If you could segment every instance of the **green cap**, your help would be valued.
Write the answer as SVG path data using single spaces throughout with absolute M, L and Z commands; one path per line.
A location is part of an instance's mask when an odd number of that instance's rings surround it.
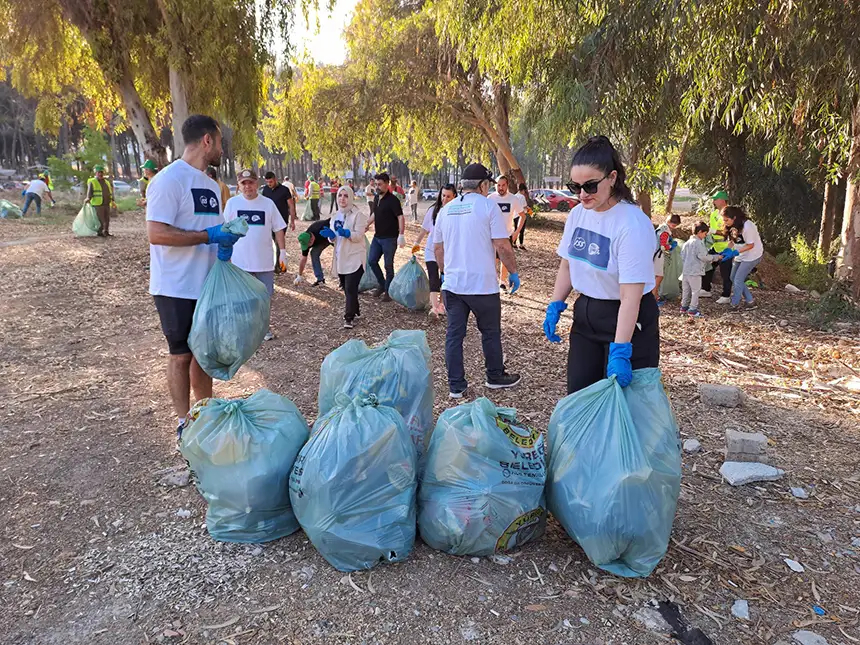
M 715 200 L 720 199 L 728 201 L 728 194 L 725 189 L 717 187 L 713 192 L 710 199 Z
M 94 171 L 97 172 L 104 172 L 105 170 L 104 166 L 100 164 L 98 164 L 94 166 Z
M 302 251 L 306 251 L 310 248 L 311 244 L 311 233 L 307 232 L 300 233 L 297 237 Z
M 149 159 L 147 159 L 141 167 L 142 169 L 157 170 L 157 166 L 153 160 Z

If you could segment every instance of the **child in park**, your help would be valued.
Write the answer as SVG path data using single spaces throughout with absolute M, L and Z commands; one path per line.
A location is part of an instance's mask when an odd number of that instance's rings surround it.
M 698 307 L 703 276 L 712 263 L 723 261 L 724 256 L 720 254 L 710 254 L 704 241 L 709 232 L 709 225 L 704 222 L 698 222 L 694 228 L 694 234 L 686 241 L 681 250 L 681 255 L 683 262 L 681 313 L 685 313 L 694 318 L 703 317 Z

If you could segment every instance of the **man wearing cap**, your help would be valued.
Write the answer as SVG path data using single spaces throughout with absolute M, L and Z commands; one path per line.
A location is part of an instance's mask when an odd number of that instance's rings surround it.
M 405 246 L 405 220 L 400 200 L 392 193 L 391 180 L 388 174 L 383 172 L 375 176 L 377 192 L 373 214 L 370 218 L 368 225 L 373 224 L 375 229 L 374 237 L 370 247 L 367 262 L 380 286 L 373 293 L 374 297 L 381 297 L 385 303 L 391 300 L 388 291 L 394 276 L 394 258 L 397 247 Z M 384 258 L 385 276 L 379 266 L 380 258 Z
M 489 195 L 489 198 L 497 204 L 505 217 L 507 221 L 511 236 L 512 243 L 519 231 L 515 226 L 514 222 L 524 221 L 522 215 L 525 209 L 525 200 L 520 194 L 509 192 L 509 179 L 503 174 L 496 177 L 496 192 Z M 500 276 L 499 285 L 502 290 L 507 290 L 507 271 L 502 263 L 500 267 Z
M 43 180 L 40 175 L 40 178 L 31 181 L 24 192 L 25 198 L 25 202 L 22 208 L 22 217 L 25 215 L 31 203 L 35 202 L 37 215 L 41 214 L 42 195 L 46 194 L 51 200 L 52 204 L 56 204 L 47 181 Z
M 279 265 L 282 273 L 286 270 L 288 259 L 285 247 L 285 231 L 287 226 L 277 206 L 270 198 L 258 194 L 258 178 L 256 172 L 249 168 L 241 171 L 237 176 L 240 193 L 229 199 L 224 210 L 224 221 L 229 222 L 238 218 L 245 219 L 249 226 L 247 234 L 235 244 L 232 257 L 233 264 L 254 276 L 264 284 L 271 298 L 274 292 L 274 274 L 275 264 Z M 271 252 L 273 236 L 278 250 L 278 259 L 273 261 Z M 274 336 L 269 328 L 263 340 L 272 340 Z
M 724 252 L 728 247 L 724 237 L 720 233 L 724 227 L 721 211 L 727 205 L 728 195 L 724 188 L 716 188 L 711 195 L 714 208 L 710 214 L 709 225 L 709 253 L 715 255 Z M 700 297 L 712 297 L 712 283 L 715 272 L 719 266 L 722 283 L 722 295 L 716 302 L 720 304 L 729 304 L 731 300 L 731 293 L 732 285 L 731 276 L 732 262 L 722 262 L 714 265 L 704 274 L 700 293 Z
M 153 296 L 170 353 L 167 374 L 167 383 L 180 429 L 190 406 L 189 396 L 192 389 L 196 400 L 212 396 L 212 380 L 200 367 L 192 356 L 188 341 L 195 309 L 205 280 L 216 258 L 216 244 L 218 258 L 227 261 L 231 258 L 233 246 L 239 237 L 224 230 L 218 184 L 204 173 L 208 166 L 221 164 L 222 136 L 218 123 L 210 116 L 192 115 L 184 123 L 181 131 L 185 146 L 182 157 L 161 170 L 152 180 L 147 190 L 147 232 L 150 245 L 150 292 Z
M 320 207 L 319 203 L 321 194 L 321 187 L 315 180 L 313 173 L 308 173 L 307 178 L 304 197 L 310 200 L 312 215 L 313 220 L 320 220 Z
M 337 234 L 330 229 L 330 217 L 311 224 L 306 231 L 298 235 L 298 240 L 300 245 L 302 257 L 299 264 L 298 274 L 293 284 L 299 285 L 303 279 L 303 273 L 307 263 L 307 256 L 311 256 L 312 269 L 316 280 L 312 286 L 325 285 L 325 279 L 320 256 L 325 249 L 332 245 Z
M 140 195 L 138 202 L 138 206 L 146 206 L 146 192 L 150 181 L 155 175 L 157 171 L 157 166 L 152 159 L 147 159 L 141 167 L 143 176 L 139 181 Z
M 107 237 L 113 236 L 109 233 L 110 217 L 110 208 L 115 205 L 113 202 L 113 196 L 110 183 L 104 178 L 104 167 L 100 165 L 95 165 L 94 169 L 96 176 L 89 179 L 87 183 L 87 188 L 86 203 L 90 204 L 96 212 L 100 224 L 98 236 Z
M 433 235 L 434 249 L 440 273 L 444 275 L 442 290 L 448 318 L 445 348 L 450 398 L 463 398 L 467 388 L 463 356 L 463 346 L 469 314 L 474 313 L 481 334 L 486 371 L 486 387 L 493 389 L 509 388 L 519 383 L 520 375 L 505 372 L 501 335 L 501 302 L 495 263 L 496 254 L 508 270 L 512 295 L 520 286 L 516 261 L 510 238 L 511 232 L 508 219 L 496 203 L 487 197 L 493 176 L 483 165 L 475 163 L 465 167 L 461 182 L 461 196 L 448 203 L 438 214 Z

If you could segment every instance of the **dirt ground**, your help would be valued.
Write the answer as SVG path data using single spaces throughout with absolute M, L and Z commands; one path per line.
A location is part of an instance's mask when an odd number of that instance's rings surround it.
M 684 456 L 682 490 L 670 550 L 658 569 L 646 580 L 619 579 L 596 569 L 554 520 L 543 538 L 522 548 L 508 564 L 443 555 L 419 543 L 407 562 L 345 577 L 330 567 L 300 533 L 261 546 L 213 542 L 204 528 L 205 505 L 193 486 L 175 488 L 158 483 L 182 464 L 174 448 L 174 421 L 165 384 L 166 347 L 148 290 L 148 251 L 141 212 L 123 214 L 114 224 L 115 239 L 75 239 L 69 230 L 73 208 L 60 208 L 43 218 L 0 222 L 0 273 L 4 291 L 0 314 L 0 583 L 0 632 L 3 644 L 257 643 L 313 644 L 524 643 L 641 644 L 677 642 L 635 618 L 650 601 L 670 600 L 715 643 L 775 643 L 801 628 L 815 631 L 833 645 L 860 642 L 860 392 L 855 390 L 860 363 L 857 326 L 815 332 L 805 319 L 806 296 L 757 291 L 760 310 L 738 315 L 705 300 L 706 319 L 691 322 L 669 305 L 662 316 L 662 369 L 683 437 L 700 439 L 703 451 Z M 397 328 L 425 329 L 433 352 L 437 413 L 448 406 L 443 353 L 444 323 L 362 295 L 362 320 L 350 333 L 341 329 L 342 295 L 332 287 L 293 286 L 299 247 L 290 235 L 290 274 L 277 278 L 273 309 L 274 341 L 266 343 L 230 383 L 216 383 L 215 396 L 245 396 L 264 386 L 293 400 L 310 421 L 314 420 L 320 364 L 329 352 L 353 336 L 375 344 Z M 526 233 L 527 251 L 518 253 L 523 287 L 519 296 L 503 296 L 503 329 L 508 368 L 525 375 L 521 387 L 489 397 L 498 404 L 516 407 L 525 420 L 543 430 L 564 389 L 566 345 L 552 346 L 544 339 L 541 324 L 555 274 L 562 215 L 550 215 Z M 732 488 L 719 475 L 726 428 L 765 432 L 775 464 L 787 471 L 783 481 Z M 742 409 L 710 408 L 700 402 L 696 388 L 701 381 L 741 385 L 751 398 Z M 471 328 L 465 349 L 472 396 L 485 395 L 479 336 Z M 732 617 L 731 606 L 737 598 L 749 601 L 750 620 Z M 794 498 L 789 487 L 805 487 L 808 499 Z M 803 573 L 790 570 L 786 557 L 803 564 Z

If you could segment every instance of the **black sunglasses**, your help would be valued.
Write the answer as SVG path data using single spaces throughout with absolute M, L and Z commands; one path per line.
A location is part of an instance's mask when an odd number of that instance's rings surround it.
M 599 184 L 609 176 L 608 172 L 600 180 L 591 180 L 581 184 L 574 182 L 568 182 L 566 185 L 569 190 L 576 196 L 580 194 L 580 191 L 584 190 L 588 194 L 595 194 L 598 190 Z

